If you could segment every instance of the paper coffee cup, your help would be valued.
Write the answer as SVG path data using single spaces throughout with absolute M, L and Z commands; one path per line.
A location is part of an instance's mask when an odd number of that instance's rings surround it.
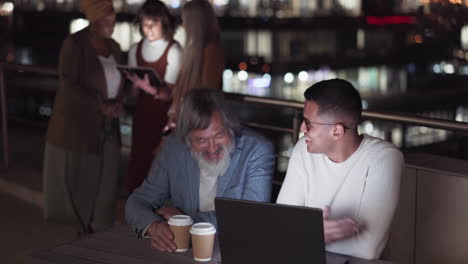
M 201 222 L 193 225 L 190 229 L 190 234 L 191 232 L 192 238 L 193 256 L 196 261 L 210 261 L 212 257 L 214 240 L 216 231 L 216 229 L 213 224 L 205 222 Z
M 174 215 L 169 219 L 168 223 L 170 228 L 174 235 L 174 241 L 177 247 L 176 252 L 183 252 L 187 251 L 189 247 L 190 237 L 190 228 L 193 223 L 193 221 L 190 216 L 186 215 Z

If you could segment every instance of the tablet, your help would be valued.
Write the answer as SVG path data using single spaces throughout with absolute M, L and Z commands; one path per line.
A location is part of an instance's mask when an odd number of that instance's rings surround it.
M 147 67 L 131 67 L 127 65 L 117 65 L 117 69 L 123 73 L 124 75 L 126 72 L 135 74 L 141 78 L 144 78 L 145 75 L 147 75 L 151 85 L 155 87 L 161 87 L 165 86 L 165 83 L 163 79 L 153 68 Z

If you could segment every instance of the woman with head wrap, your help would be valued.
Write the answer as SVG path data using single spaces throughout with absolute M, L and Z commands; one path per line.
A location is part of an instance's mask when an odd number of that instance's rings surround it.
M 120 46 L 111 37 L 115 23 L 115 15 L 111 0 L 80 0 L 80 6 L 90 23 L 88 27 L 67 37 L 64 41 L 61 49 L 58 69 L 60 85 L 56 93 L 52 116 L 50 120 L 47 133 L 43 173 L 45 206 L 44 213 L 46 219 L 64 223 L 77 224 L 82 232 L 88 233 L 113 225 L 118 186 L 118 164 L 120 149 L 118 116 L 122 113 L 121 94 L 121 76 L 114 65 L 122 60 Z

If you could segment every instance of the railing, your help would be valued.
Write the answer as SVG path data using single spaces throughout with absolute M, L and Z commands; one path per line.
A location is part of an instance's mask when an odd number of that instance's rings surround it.
M 366 118 L 410 124 L 435 128 L 468 132 L 468 123 L 432 118 L 428 118 L 414 115 L 385 112 L 369 111 L 364 110 L 362 113 L 363 117 Z M 270 105 L 275 105 L 285 107 L 289 107 L 298 109 L 302 111 L 303 107 L 303 102 L 292 101 L 273 99 L 244 95 L 225 93 L 228 99 L 236 100 L 240 101 Z M 292 132 L 296 132 L 299 130 L 286 130 Z
M 297 111 L 292 120 L 292 126 L 287 128 L 251 122 L 244 123 L 249 126 L 275 131 L 290 133 L 293 135 L 293 142 L 297 141 L 301 119 L 300 113 L 302 112 L 303 102 L 274 99 L 229 93 L 225 93 L 227 99 L 237 101 L 256 104 L 262 104 L 270 106 L 287 107 L 295 109 Z M 468 132 L 468 123 L 431 118 L 422 117 L 413 115 L 370 111 L 363 111 L 363 117 L 365 118 L 381 120 L 428 127 L 449 130 Z M 3 163 L 7 169 L 9 164 L 8 135 L 7 110 L 6 106 L 4 70 L 8 70 L 41 74 L 48 75 L 57 75 L 56 69 L 23 65 L 0 63 L 0 100 L 2 117 L 3 153 Z
M 53 75 L 57 75 L 57 70 L 49 68 L 14 64 L 0 63 L 0 93 L 1 115 L 2 136 L 3 152 L 3 163 L 5 168 L 8 168 L 9 164 L 9 154 L 8 133 L 7 110 L 6 104 L 5 83 L 5 70 L 12 70 L 22 72 L 36 73 L 40 74 Z

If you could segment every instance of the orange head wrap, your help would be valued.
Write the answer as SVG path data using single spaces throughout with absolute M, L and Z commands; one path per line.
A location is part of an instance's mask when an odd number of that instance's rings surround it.
M 85 14 L 90 23 L 92 23 L 110 14 L 114 13 L 113 4 L 112 5 L 112 0 L 80 0 L 80 8 Z

